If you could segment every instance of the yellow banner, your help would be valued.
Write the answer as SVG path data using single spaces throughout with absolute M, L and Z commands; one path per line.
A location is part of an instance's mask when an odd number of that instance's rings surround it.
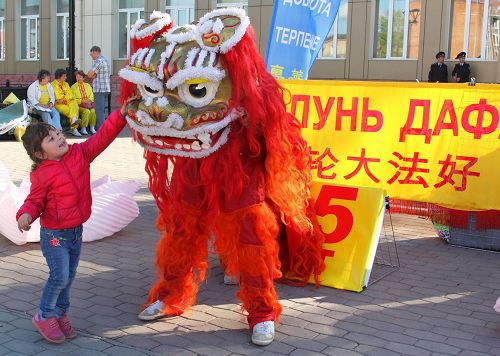
M 374 260 L 384 216 L 384 191 L 376 188 L 354 187 L 315 183 L 312 187 L 311 192 L 316 201 L 315 209 L 321 228 L 325 234 L 325 241 L 323 245 L 326 269 L 320 276 L 321 284 L 327 286 L 360 292 L 368 283 Z
M 462 210 L 500 210 L 500 161 L 499 116 L 500 86 L 481 84 L 474 86 L 462 84 L 323 81 L 297 81 L 285 80 L 280 83 L 292 93 L 286 96 L 289 111 L 297 117 L 302 124 L 304 136 L 309 143 L 313 161 L 313 179 L 317 181 L 358 186 L 377 187 L 387 191 L 392 198 L 429 202 Z

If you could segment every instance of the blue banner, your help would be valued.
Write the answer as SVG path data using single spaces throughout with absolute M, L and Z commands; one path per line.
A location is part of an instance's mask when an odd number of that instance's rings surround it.
M 267 70 L 278 79 L 307 79 L 308 73 L 322 46 L 336 17 L 339 8 L 340 0 L 275 0 L 269 38 L 267 46 L 266 58 Z

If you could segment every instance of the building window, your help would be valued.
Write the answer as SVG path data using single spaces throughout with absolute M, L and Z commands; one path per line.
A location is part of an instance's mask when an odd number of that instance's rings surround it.
M 420 22 L 421 0 L 377 0 L 375 16 L 376 24 L 375 31 L 374 50 L 373 54 L 375 58 L 397 58 L 401 59 L 408 58 L 417 58 L 419 47 Z
M 450 57 L 454 58 L 455 55 L 462 51 L 468 52 L 466 57 L 487 60 L 498 60 L 500 28 L 500 0 L 454 0 L 453 3 L 451 19 L 451 34 Z
M 139 19 L 144 17 L 144 0 L 120 0 L 119 3 L 119 58 L 128 58 L 130 55 L 130 36 L 129 31 L 132 25 Z
M 348 5 L 348 0 L 341 0 L 337 16 L 331 28 L 329 33 L 326 38 L 322 48 L 319 53 L 318 58 L 346 58 L 347 23 Z
M 39 59 L 39 0 L 21 0 L 20 19 L 21 17 L 21 59 L 26 59 L 35 60 Z
M 217 0 L 216 8 L 221 8 L 232 7 L 241 8 L 248 12 L 248 0 L 239 1 L 235 0 Z
M 5 58 L 5 0 L 0 0 L 0 60 L 4 60 Z
M 57 21 L 56 35 L 57 39 L 56 41 L 57 47 L 57 59 L 68 59 L 69 45 L 69 0 L 57 0 L 57 7 L 56 11 Z
M 165 0 L 165 8 L 166 12 L 170 15 L 174 26 L 180 26 L 188 24 L 193 22 L 195 13 L 195 0 Z

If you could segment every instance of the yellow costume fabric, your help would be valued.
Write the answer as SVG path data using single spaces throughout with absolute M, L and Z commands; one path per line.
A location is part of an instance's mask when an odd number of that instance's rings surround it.
M 74 98 L 71 90 L 67 82 L 62 83 L 56 80 L 50 83 L 54 89 L 54 93 L 56 101 L 64 99 L 67 102 L 64 104 L 55 104 L 54 106 L 58 112 L 65 116 L 69 118 L 70 123 L 73 118 L 79 118 L 79 111 L 78 104 Z M 70 127 L 73 129 L 78 127 L 78 124 L 75 124 Z
M 87 83 L 76 83 L 72 85 L 71 90 L 74 98 L 78 105 L 80 105 L 83 100 L 90 100 L 94 103 L 94 95 L 91 86 Z M 88 126 L 95 127 L 96 123 L 96 116 L 94 107 L 90 109 L 84 108 L 79 106 L 79 111 L 80 116 L 81 120 L 81 127 L 83 128 Z
M 48 104 L 50 101 L 50 95 L 49 93 L 46 85 L 40 85 L 41 97 L 40 95 L 39 102 L 41 104 Z

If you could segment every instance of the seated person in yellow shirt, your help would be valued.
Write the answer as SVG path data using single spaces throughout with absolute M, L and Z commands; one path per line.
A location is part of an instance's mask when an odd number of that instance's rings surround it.
M 87 135 L 88 133 L 86 129 L 88 127 L 91 134 L 95 134 L 96 116 L 94 105 L 94 95 L 90 84 L 84 82 L 85 74 L 83 71 L 79 70 L 75 72 L 76 83 L 72 85 L 71 89 L 74 98 L 79 106 L 79 112 L 81 120 L 81 134 Z
M 66 82 L 67 76 L 67 72 L 63 69 L 57 69 L 55 72 L 55 80 L 50 83 L 54 89 L 55 99 L 55 104 L 54 106 L 57 111 L 63 115 L 69 118 L 71 127 L 71 133 L 75 136 L 82 136 L 78 130 L 78 125 L 79 109 L 76 100 L 74 100 L 73 95 L 68 83 Z

